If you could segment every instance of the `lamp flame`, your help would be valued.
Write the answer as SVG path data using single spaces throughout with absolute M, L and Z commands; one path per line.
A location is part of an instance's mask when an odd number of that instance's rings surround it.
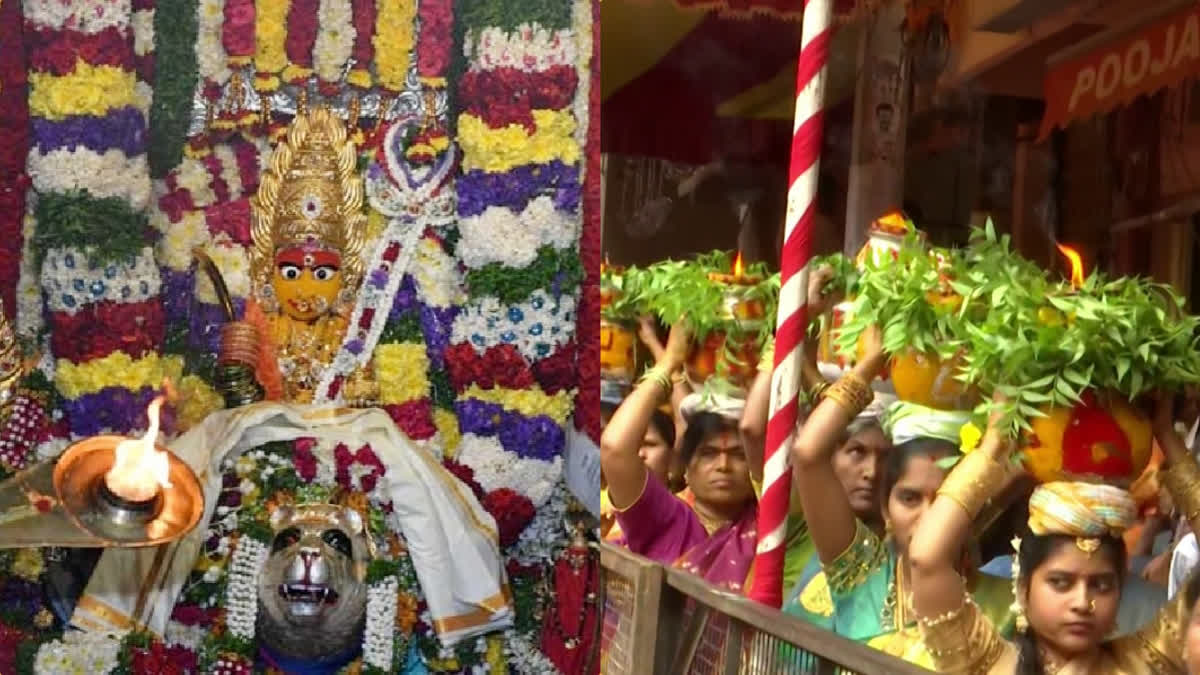
M 105 484 L 112 493 L 121 498 L 133 502 L 143 502 L 154 498 L 160 488 L 171 488 L 169 477 L 169 454 L 154 447 L 159 429 L 159 413 L 166 397 L 158 396 L 148 406 L 149 430 L 139 439 L 130 439 L 120 442 L 115 449 L 115 462 L 105 476 Z
M 744 269 L 742 255 L 739 249 L 733 263 L 733 273 L 735 278 L 739 279 L 743 277 Z
M 1070 282 L 1073 289 L 1079 289 L 1084 283 L 1083 265 L 1081 256 L 1074 248 L 1059 244 L 1058 243 L 1057 248 L 1069 261 L 1071 268 Z

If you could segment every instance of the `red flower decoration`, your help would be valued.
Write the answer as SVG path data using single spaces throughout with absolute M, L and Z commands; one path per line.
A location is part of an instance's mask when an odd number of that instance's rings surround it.
M 231 59 L 236 63 L 241 62 L 248 62 L 248 58 L 253 55 L 255 47 L 255 9 L 254 0 L 226 0 L 224 7 L 224 16 L 225 20 L 222 27 L 222 43 Z
M 487 494 L 482 501 L 482 506 L 495 518 L 499 531 L 500 542 L 503 547 L 509 547 L 516 542 L 522 532 L 532 520 L 536 512 L 535 508 L 528 498 L 515 491 L 508 488 L 500 488 Z
M 30 67 L 33 71 L 50 73 L 60 76 L 73 73 L 78 59 L 95 66 L 105 65 L 130 69 L 133 64 L 133 58 L 126 39 L 116 27 L 109 27 L 97 33 L 85 33 L 68 29 L 54 30 L 43 28 L 32 31 L 32 45 L 29 53 Z
M 480 484 L 475 480 L 473 469 L 469 466 L 458 462 L 450 458 L 444 458 L 442 463 L 445 468 L 457 478 L 469 487 L 475 495 L 478 500 L 482 501 L 485 496 L 485 492 Z
M 459 83 L 459 95 L 468 112 L 478 117 L 495 129 L 512 124 L 523 125 L 532 135 L 536 130 L 531 110 L 540 109 L 558 110 L 571 107 L 578 84 L 578 77 L 573 66 L 559 65 L 539 72 L 528 72 L 515 68 L 503 68 L 488 70 L 473 70 L 465 73 Z
M 17 672 L 16 662 L 19 645 L 26 639 L 26 635 L 21 631 L 0 621 L 0 672 L 11 673 Z
M 285 51 L 290 62 L 299 66 L 312 68 L 312 51 L 316 38 L 318 22 L 317 14 L 318 8 L 318 0 L 292 0 L 287 19 L 287 35 L 285 41 Z
M 578 384 L 577 369 L 577 346 L 573 340 L 559 347 L 551 356 L 534 363 L 532 368 L 533 376 L 544 391 L 549 394 L 553 394 L 572 388 Z
M 445 76 L 448 68 L 454 40 L 453 27 L 453 0 L 422 0 L 418 5 L 418 23 L 420 27 L 420 34 L 418 40 L 417 61 L 418 75 L 422 78 L 440 78 Z
M 591 67 L 591 90 L 589 94 L 589 122 L 586 148 L 587 168 L 583 197 L 584 219 L 580 247 L 580 258 L 586 275 L 577 320 L 577 339 L 581 347 L 577 361 L 579 386 L 575 404 L 575 419 L 577 427 L 598 443 L 600 439 L 601 422 L 600 418 L 599 327 L 600 304 L 599 273 L 601 249 L 600 212 L 601 194 L 601 118 L 600 87 L 596 85 L 600 80 L 601 59 L 599 5 L 593 2 L 593 49 Z
M 364 445 L 357 451 L 352 453 L 345 444 L 338 444 L 334 451 L 336 470 L 336 480 L 342 487 L 352 490 L 360 490 L 368 493 L 374 490 L 379 478 L 383 476 L 386 470 L 379 458 L 368 445 Z M 353 468 L 357 464 L 361 468 Z
M 188 649 L 177 645 L 168 648 L 162 642 L 156 641 L 148 648 L 134 648 L 131 652 L 131 663 L 133 672 L 137 675 L 156 675 L 160 674 L 169 675 L 183 675 L 196 672 L 198 664 L 196 655 Z
M 74 314 L 63 312 L 51 312 L 51 349 L 56 358 L 67 358 L 76 364 L 103 357 L 120 350 L 137 359 L 156 350 L 165 337 L 165 321 L 161 299 L 133 303 L 120 303 L 105 301 L 89 305 Z
M 318 465 L 317 459 L 312 451 L 316 444 L 315 438 L 299 438 L 294 441 L 293 462 L 298 475 L 306 482 L 311 483 L 316 477 Z
M 469 343 L 465 342 L 449 346 L 444 354 L 447 370 L 456 392 L 461 393 L 469 388 L 471 384 L 482 381 L 486 376 L 482 360 Z M 491 388 L 490 378 L 486 378 L 489 384 L 484 388 Z
M 433 421 L 431 404 L 428 399 L 410 401 L 403 404 L 394 404 L 384 406 L 385 411 L 390 415 L 400 429 L 413 440 L 424 440 L 432 437 L 437 433 L 437 428 Z
M 202 626 L 206 627 L 212 624 L 219 609 L 206 609 L 193 605 L 183 604 L 179 604 L 174 607 L 171 618 L 176 621 L 185 626 Z
M 206 223 L 210 232 L 214 235 L 225 233 L 235 242 L 247 247 L 252 242 L 251 231 L 251 220 L 249 202 L 248 198 L 242 198 L 235 201 L 217 204 L 206 209 L 205 213 Z
M 353 23 L 356 33 L 351 57 L 355 62 L 355 69 L 367 70 L 373 59 L 373 37 L 376 18 L 376 8 L 374 0 L 351 0 Z
M 482 366 L 491 381 L 485 384 L 481 382 L 480 386 L 486 388 L 496 386 L 513 389 L 523 389 L 531 387 L 534 383 L 534 377 L 525 359 L 516 347 L 510 344 L 499 344 L 488 348 L 483 355 Z

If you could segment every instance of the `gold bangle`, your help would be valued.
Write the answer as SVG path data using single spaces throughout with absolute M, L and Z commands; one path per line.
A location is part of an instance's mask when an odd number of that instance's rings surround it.
M 1186 461 L 1177 463 L 1168 470 L 1162 473 L 1163 483 L 1170 495 L 1176 511 L 1181 514 L 1194 529 L 1200 524 L 1200 468 L 1194 459 L 1188 457 Z
M 808 391 L 809 399 L 814 402 L 821 400 L 831 385 L 828 381 L 821 380 L 810 387 Z
M 669 395 L 673 389 L 672 381 L 670 373 L 666 369 L 661 366 L 654 366 L 645 372 L 639 382 L 645 382 L 650 381 L 659 385 L 665 394 Z
M 997 486 L 1002 484 L 1009 470 L 1002 464 L 983 452 L 975 451 L 963 457 L 945 479 L 937 491 L 937 495 L 946 497 L 959 505 L 973 522 L 993 496 Z
M 835 402 L 853 417 L 861 413 L 873 400 L 874 394 L 868 383 L 854 373 L 846 373 L 835 383 L 823 391 L 822 398 L 831 400 Z

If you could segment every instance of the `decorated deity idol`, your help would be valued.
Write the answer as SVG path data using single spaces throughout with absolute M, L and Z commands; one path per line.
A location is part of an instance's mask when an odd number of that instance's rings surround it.
M 354 312 L 364 272 L 361 178 L 356 173 L 357 152 L 340 119 L 326 109 L 300 113 L 274 154 L 253 201 L 252 295 L 243 319 L 224 326 L 217 382 L 231 408 L 216 412 L 169 445 L 205 482 L 206 516 L 199 528 L 171 545 L 152 550 L 106 550 L 76 608 L 72 623 L 87 629 L 120 630 L 140 625 L 162 636 L 181 607 L 224 613 L 219 621 L 243 652 L 228 657 L 249 667 L 308 672 L 341 665 L 361 654 L 364 664 L 395 673 L 402 631 L 390 620 L 405 594 L 403 578 L 416 578 L 410 586 L 426 606 L 438 641 L 444 649 L 512 624 L 512 607 L 496 524 L 469 487 L 444 468 L 438 446 L 408 438 L 383 409 L 362 405 L 371 398 L 370 360 L 365 358 L 341 389 L 355 391 L 360 408 L 311 403 L 347 338 L 348 319 Z M 200 654 L 225 653 L 229 645 L 200 646 Z M 385 574 L 380 569 L 412 570 Z

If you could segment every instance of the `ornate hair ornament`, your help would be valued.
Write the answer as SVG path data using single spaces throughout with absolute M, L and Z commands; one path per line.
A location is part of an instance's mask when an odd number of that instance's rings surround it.
M 277 253 L 282 249 L 299 248 L 311 251 L 331 251 L 339 254 L 344 284 L 348 289 L 356 288 L 363 275 L 362 251 L 364 244 L 363 185 L 356 172 L 358 158 L 355 146 L 342 121 L 326 107 L 298 114 L 289 128 L 287 136 L 275 149 L 268 169 L 263 173 L 258 191 L 252 201 L 252 226 L 251 273 L 255 292 L 262 301 L 268 293 Z

